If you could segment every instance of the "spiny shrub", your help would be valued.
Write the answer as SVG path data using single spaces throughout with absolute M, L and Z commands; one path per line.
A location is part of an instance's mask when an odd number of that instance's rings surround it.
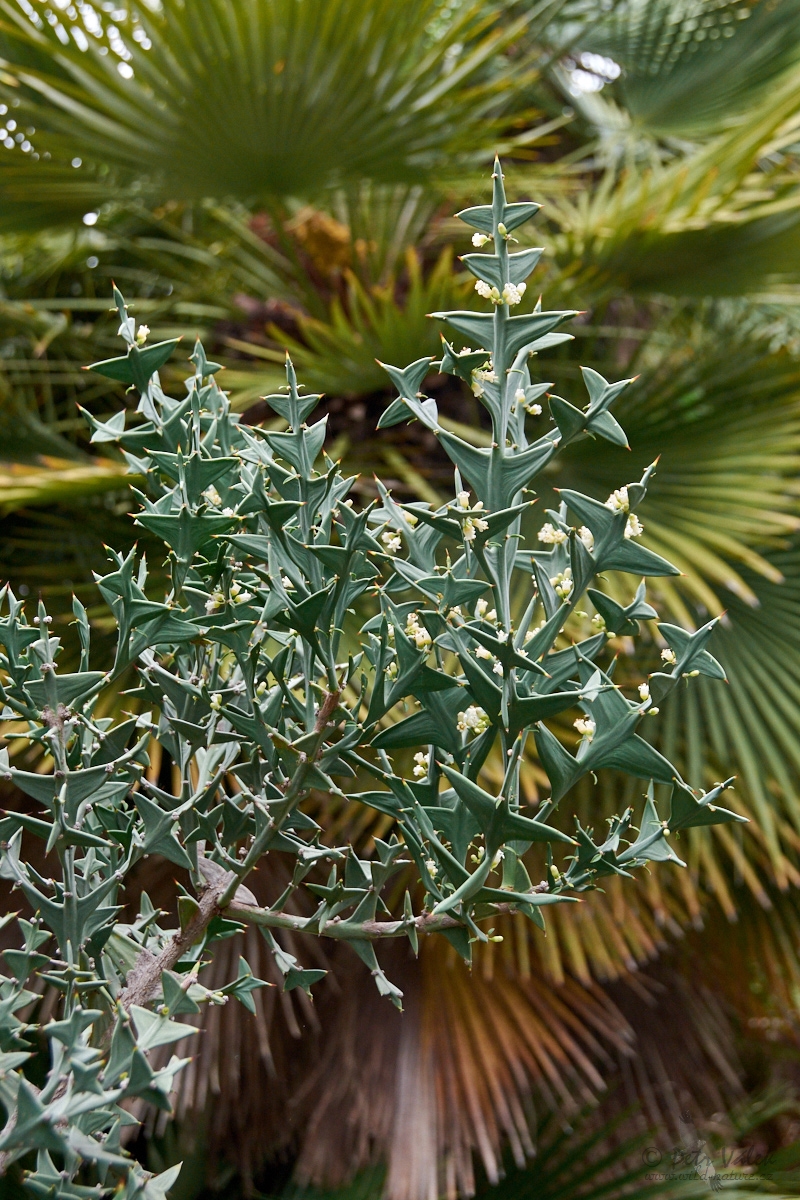
M 372 503 L 353 503 L 353 484 L 324 453 L 326 419 L 307 424 L 320 396 L 303 394 L 287 362 L 287 387 L 267 400 L 285 429 L 250 428 L 238 422 L 199 341 L 183 398 L 165 396 L 157 374 L 175 348 L 172 341 L 151 345 L 114 289 L 126 353 L 91 368 L 138 391 L 138 407 L 92 423 L 94 443 L 116 443 L 142 483 L 135 523 L 165 544 L 170 587 L 163 601 L 151 598 L 145 558 L 111 550 L 111 570 L 96 582 L 117 623 L 116 658 L 109 672 L 91 669 L 88 614 L 75 599 L 80 669 L 59 672 L 60 642 L 42 602 L 33 617 L 6 587 L 0 631 L 5 747 L 0 772 L 36 804 L 2 819 L 0 872 L 26 899 L 31 917 L 18 919 L 21 947 L 7 950 L 0 992 L 0 1096 L 8 1118 L 0 1137 L 2 1168 L 25 1156 L 27 1186 L 40 1196 L 85 1198 L 110 1191 L 161 1200 L 178 1170 L 150 1176 L 125 1151 L 126 1102 L 135 1096 L 164 1109 L 180 1060 L 156 1070 L 147 1054 L 187 1035 L 180 1016 L 234 997 L 254 1012 L 253 990 L 265 986 L 241 958 L 237 977 L 211 993 L 198 976 L 220 939 L 251 923 L 263 933 L 287 988 L 310 988 L 325 972 L 307 969 L 280 945 L 282 929 L 348 942 L 395 1005 L 402 997 L 375 955 L 379 941 L 440 933 L 468 960 L 473 942 L 490 938 L 497 914 L 512 911 L 542 927 L 545 908 L 652 861 L 680 862 L 668 838 L 684 828 L 741 819 L 716 804 L 724 785 L 698 794 L 641 734 L 670 690 L 695 674 L 725 678 L 706 647 L 714 622 L 694 633 L 661 623 L 663 667 L 627 697 L 601 663 L 610 635 L 633 635 L 656 615 L 639 583 L 626 607 L 590 585 L 600 572 L 652 576 L 676 574 L 671 564 L 641 545 L 638 515 L 653 467 L 604 502 L 567 490 L 530 547 L 522 536 L 534 481 L 563 446 L 586 436 L 624 446 L 626 437 L 609 409 L 625 386 L 585 369 L 586 408 L 549 394 L 550 426 L 531 439 L 549 384 L 530 381 L 529 357 L 559 343 L 569 311 L 513 313 L 541 250 L 511 251 L 514 231 L 538 211 L 535 203 L 507 203 L 498 163 L 492 203 L 461 212 L 480 250 L 463 258 L 491 310 L 436 313 L 469 344 L 458 352 L 444 340 L 442 358 L 386 369 L 399 394 L 380 425 L 416 420 L 432 431 L 455 466 L 454 497 L 437 510 L 425 502 L 398 503 L 381 483 Z M 604 768 L 647 781 L 642 812 L 617 815 L 602 840 L 575 821 L 557 820 L 558 805 L 580 778 Z M 437 369 L 470 385 L 492 420 L 492 446 L 477 449 L 439 425 L 436 403 L 420 390 Z M 312 792 L 391 817 L 391 833 L 362 858 L 306 812 Z M 176 886 L 174 913 L 156 911 L 145 895 L 132 923 L 120 917 L 125 885 L 145 856 L 159 855 L 187 872 L 188 890 Z M 270 906 L 259 905 L 246 880 L 270 854 L 289 862 L 288 885 Z M 98 715 L 98 700 L 135 666 L 137 713 L 116 721 Z M 534 748 L 551 790 L 534 815 L 520 803 L 519 766 Z M 181 784 L 168 792 L 147 776 L 148 746 L 154 738 L 169 756 Z M 59 995 L 56 1019 L 37 1024 L 30 979 L 37 976 Z M 572 644 L 563 628 L 582 601 L 596 612 L 592 634 Z M 581 744 L 572 754 L 544 722 L 571 709 Z M 15 748 L 38 746 L 50 770 L 40 773 L 15 767 Z M 45 874 L 25 860 L 23 838 L 45 841 Z M 533 882 L 525 864 L 532 844 L 543 843 L 544 880 Z M 502 763 L 502 785 L 490 788 L 484 768 L 490 755 Z M 524 612 L 512 612 L 512 587 L 521 577 L 528 595 Z M 37 1043 L 47 1056 L 36 1087 L 30 1076 Z M 402 872 L 392 887 L 406 897 L 390 912 L 387 883 Z M 654 784 L 671 789 L 658 813 Z

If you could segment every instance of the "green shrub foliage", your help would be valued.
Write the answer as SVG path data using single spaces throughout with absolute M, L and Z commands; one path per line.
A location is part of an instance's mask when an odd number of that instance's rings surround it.
M 133 1120 L 120 1103 L 136 1096 L 164 1109 L 180 1060 L 156 1070 L 147 1054 L 186 1035 L 180 1016 L 234 998 L 255 1012 L 252 992 L 264 986 L 242 958 L 237 977 L 212 994 L 197 977 L 218 941 L 248 923 L 258 925 L 288 988 L 310 988 L 325 972 L 307 969 L 280 946 L 281 929 L 347 941 L 395 1005 L 402 996 L 375 956 L 378 941 L 441 933 L 468 959 L 473 942 L 488 939 L 498 913 L 515 911 L 543 928 L 545 908 L 652 861 L 680 862 L 667 837 L 687 827 L 740 820 L 716 802 L 725 785 L 695 793 L 640 732 L 665 696 L 689 676 L 725 677 L 706 647 L 714 623 L 693 633 L 662 623 L 663 667 L 629 699 L 598 662 L 610 635 L 633 634 L 656 616 L 639 584 L 625 607 L 590 585 L 602 571 L 639 577 L 676 574 L 672 565 L 640 545 L 638 516 L 653 467 L 604 502 L 567 490 L 528 547 L 521 532 L 535 480 L 562 446 L 586 436 L 624 446 L 626 437 L 609 409 L 625 386 L 584 370 L 589 405 L 580 408 L 530 380 L 529 357 L 560 342 L 570 311 L 514 313 L 540 250 L 512 251 L 513 232 L 537 213 L 535 203 L 507 204 L 498 163 L 491 204 L 462 211 L 478 251 L 464 257 L 489 311 L 435 313 L 469 345 L 458 353 L 445 339 L 442 358 L 386 369 L 399 394 L 380 423 L 417 420 L 433 432 L 455 467 L 454 498 L 437 510 L 423 502 L 400 503 L 378 482 L 379 499 L 362 506 L 350 497 L 353 484 L 325 454 L 326 419 L 307 423 L 320 397 L 302 394 L 289 361 L 285 391 L 267 398 L 284 430 L 244 427 L 233 413 L 199 342 L 183 399 L 165 396 L 157 374 L 175 348 L 172 341 L 151 345 L 115 290 L 126 354 L 91 368 L 139 393 L 138 407 L 92 423 L 94 442 L 118 444 L 143 484 L 134 523 L 165 543 L 171 589 L 163 601 L 150 598 L 145 560 L 136 550 L 110 552 L 111 570 L 96 581 L 118 630 L 115 663 L 107 673 L 90 666 L 90 623 L 80 602 L 73 603 L 81 656 L 77 672 L 58 671 L 60 644 L 41 601 L 34 617 L 6 587 L 0 630 L 5 739 L 0 773 L 35 803 L 2 819 L 0 874 L 25 896 L 32 919 L 17 918 L 21 946 L 7 951 L 0 993 L 0 1096 L 8 1117 L 0 1136 L 3 1169 L 22 1158 L 28 1187 L 41 1196 L 85 1197 L 120 1187 L 126 1197 L 162 1198 L 178 1170 L 152 1177 L 127 1155 L 121 1130 Z M 643 810 L 614 818 L 603 841 L 574 820 L 554 822 L 558 805 L 579 779 L 605 767 L 645 780 Z M 471 386 L 492 420 L 493 445 L 479 450 L 443 428 L 422 383 L 436 369 Z M 364 857 L 336 840 L 303 809 L 312 792 L 390 816 L 393 832 Z M 155 912 L 146 895 L 132 924 L 120 919 L 125 883 L 141 859 L 155 853 L 187 872 L 172 913 Z M 261 907 L 247 885 L 248 875 L 272 853 L 290 862 L 289 885 L 270 907 Z M 533 816 L 520 806 L 519 763 L 534 747 L 552 790 Z M 136 713 L 116 722 L 98 715 L 98 699 L 135 668 Z M 173 795 L 147 778 L 148 744 L 156 738 L 181 777 Z M 592 635 L 572 645 L 561 631 L 586 595 L 596 612 Z M 32 983 L 37 977 L 58 992 L 58 1017 L 37 1025 Z M 574 754 L 549 730 L 546 721 L 572 709 L 580 739 Z M 37 743 L 52 769 L 41 774 L 15 767 L 14 748 Z M 533 884 L 523 860 L 532 843 L 542 843 L 545 880 Z M 46 842 L 45 874 L 25 860 L 24 839 Z M 489 755 L 505 770 L 499 793 L 485 781 Z M 512 580 L 528 592 L 525 611 L 512 614 Z M 663 814 L 656 811 L 654 783 L 672 789 Z

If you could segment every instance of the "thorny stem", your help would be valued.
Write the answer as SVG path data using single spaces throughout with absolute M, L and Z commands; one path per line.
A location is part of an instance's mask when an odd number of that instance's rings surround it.
M 224 907 L 233 899 L 238 888 L 248 874 L 252 871 L 279 831 L 282 824 L 306 793 L 305 781 L 310 769 L 319 756 L 331 719 L 337 708 L 341 694 L 339 690 L 327 692 L 317 714 L 313 732 L 315 737 L 309 751 L 300 754 L 297 766 L 287 788 L 284 799 L 261 834 L 255 839 L 241 865 L 222 891 L 219 900 L 219 906 Z

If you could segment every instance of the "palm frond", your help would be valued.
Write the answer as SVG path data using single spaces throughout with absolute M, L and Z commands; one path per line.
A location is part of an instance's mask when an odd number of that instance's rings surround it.
M 627 0 L 581 36 L 574 55 L 580 66 L 579 50 L 608 56 L 624 69 L 618 81 L 599 92 L 581 94 L 574 86 L 569 97 L 582 109 L 585 96 L 587 116 L 609 136 L 620 108 L 603 103 L 611 92 L 626 116 L 624 138 L 629 143 L 640 137 L 695 140 L 717 135 L 721 129 L 740 120 L 800 59 L 800 6 L 791 0 L 775 6 L 765 0 L 752 4 L 729 0 L 711 5 L 699 0 Z
M 126 19 L 99 32 L 78 15 L 71 19 L 56 5 L 40 14 L 3 0 L 0 36 L 14 87 L 5 86 L 9 101 L 18 103 L 18 125 L 36 128 L 31 154 L 51 155 L 49 163 L 3 157 L 0 173 L 5 227 L 63 218 L 65 207 L 75 213 L 75 196 L 68 163 L 83 160 L 78 169 L 94 186 L 93 203 L 127 194 L 161 201 L 202 197 L 312 195 L 338 181 L 366 177 L 381 182 L 422 181 L 446 158 L 452 163 L 484 153 L 514 92 L 512 85 L 530 74 L 530 64 L 498 57 L 526 25 L 525 17 L 503 24 L 481 2 L 447 7 L 438 0 L 414 0 L 406 5 L 362 0 L 335 0 L 322 8 L 283 1 L 226 3 L 222 0 L 171 0 L 159 7 L 133 4 Z M 37 211 L 27 211 L 19 189 L 24 176 L 37 196 Z
M 796 75 L 789 73 L 748 115 L 748 119 L 702 145 L 665 162 L 609 167 L 592 191 L 582 188 L 573 199 L 554 197 L 547 210 L 555 225 L 554 249 L 564 268 L 580 259 L 584 268 L 575 282 L 602 291 L 681 296 L 742 295 L 797 282 L 794 268 L 800 198 L 793 152 L 798 121 L 798 91 Z

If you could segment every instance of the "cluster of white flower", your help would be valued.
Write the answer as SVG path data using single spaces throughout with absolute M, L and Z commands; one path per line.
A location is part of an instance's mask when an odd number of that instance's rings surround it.
M 430 755 L 420 751 L 414 755 L 414 759 L 415 765 L 413 769 L 413 773 L 415 777 L 420 778 L 424 777 L 428 772 L 430 761 Z
M 483 298 L 489 300 L 495 304 L 500 304 L 502 300 L 500 292 L 498 288 L 490 285 L 482 280 L 477 280 L 475 284 L 475 291 Z
M 595 720 L 588 718 L 579 718 L 574 721 L 573 724 L 578 733 L 588 741 L 591 741 L 596 731 L 596 725 Z
M 224 592 L 220 589 L 216 589 L 205 603 L 205 611 L 209 615 L 223 607 L 225 605 L 226 599 Z M 245 603 L 253 598 L 251 593 L 245 590 L 237 583 L 233 583 L 230 588 L 229 595 L 231 602 L 235 604 L 241 604 Z
M 431 636 L 427 629 L 420 623 L 417 612 L 412 612 L 408 614 L 405 631 L 406 635 L 410 640 L 414 641 L 418 649 L 425 650 L 431 646 L 432 642 Z
M 485 531 L 488 527 L 487 521 L 477 516 L 469 516 L 461 522 L 465 540 L 470 541 L 474 540 L 476 533 Z M 463 490 L 456 495 L 456 503 L 461 510 L 469 510 L 473 513 L 481 512 L 485 506 L 481 500 L 472 504 L 469 493 Z
M 215 486 L 211 484 L 203 493 L 204 498 L 206 499 L 208 503 L 217 506 L 221 506 L 222 502 L 221 496 Z
M 490 661 L 494 664 L 492 668 L 494 674 L 503 675 L 503 666 L 501 662 L 495 659 L 495 656 L 486 647 L 478 646 L 475 651 L 476 657 L 483 660 Z M 499 640 L 505 640 L 505 637 L 499 637 Z
M 387 552 L 391 555 L 397 554 L 401 547 L 401 538 L 399 534 L 386 531 L 381 536 L 381 540 L 386 548 Z
M 564 571 L 551 578 L 550 581 L 557 595 L 563 601 L 569 600 L 574 587 L 571 568 L 567 567 Z
M 489 728 L 490 722 L 488 717 L 484 710 L 478 706 L 469 706 L 466 711 L 458 713 L 458 722 L 457 727 L 460 732 L 472 732 L 477 736 Z
M 472 236 L 472 244 L 477 248 L 481 248 L 493 239 L 491 236 L 483 234 L 479 232 L 475 232 Z
M 213 711 L 219 712 L 222 706 L 222 697 L 220 693 L 213 693 L 210 698 L 210 706 Z
M 666 648 L 661 651 L 661 658 L 664 663 L 670 665 L 675 665 L 677 661 L 676 653 L 670 648 Z
M 629 499 L 627 487 L 624 486 L 613 491 L 605 503 L 605 507 L 615 512 L 629 512 Z
M 484 393 L 484 383 L 498 383 L 498 377 L 491 368 L 491 361 L 488 369 L 476 370 L 472 372 L 472 390 L 474 395 L 479 399 Z
M 438 869 L 437 865 L 434 860 L 429 858 L 425 863 L 426 868 L 431 878 L 431 879 L 435 879 L 438 874 Z
M 508 282 L 503 289 L 502 295 L 503 299 L 509 307 L 515 306 L 519 304 L 527 288 L 526 283 L 522 282 L 517 285 Z
M 636 514 L 630 514 L 627 519 L 626 526 L 624 533 L 625 538 L 636 538 L 642 535 L 644 528 L 641 522 Z
M 497 614 L 495 609 L 489 610 L 487 599 L 480 598 L 476 603 L 474 611 L 475 618 L 479 620 L 485 620 L 489 622 L 496 623 L 497 619 Z
M 471 516 L 462 521 L 462 528 L 465 541 L 470 542 L 474 540 L 477 532 L 485 532 L 488 528 L 488 521 L 476 516 Z M 474 512 L 483 509 L 483 502 L 478 502 L 474 507 Z
M 581 541 L 587 550 L 591 552 L 594 548 L 594 536 L 591 530 L 586 526 L 581 526 L 578 531 L 578 535 Z
M 516 285 L 509 282 L 505 284 L 501 292 L 497 287 L 482 280 L 477 280 L 475 284 L 475 291 L 483 298 L 489 300 L 496 305 L 504 303 L 511 307 L 519 304 L 526 290 L 525 282 Z
M 522 406 L 530 415 L 535 416 L 541 415 L 542 410 L 542 406 L 537 403 L 525 404 L 526 396 L 524 389 L 520 388 L 515 391 L 515 403 Z
M 615 512 L 629 512 L 630 504 L 627 486 L 623 486 L 611 493 L 604 506 Z M 636 538 L 642 535 L 644 528 L 637 515 L 631 514 L 628 518 L 624 534 L 627 539 Z
M 567 533 L 548 522 L 542 526 L 537 535 L 540 542 L 550 545 L 559 545 L 563 543 L 567 540 Z
M 205 610 L 207 614 L 211 614 L 225 605 L 225 595 L 221 590 L 217 589 L 211 595 L 205 604 Z

